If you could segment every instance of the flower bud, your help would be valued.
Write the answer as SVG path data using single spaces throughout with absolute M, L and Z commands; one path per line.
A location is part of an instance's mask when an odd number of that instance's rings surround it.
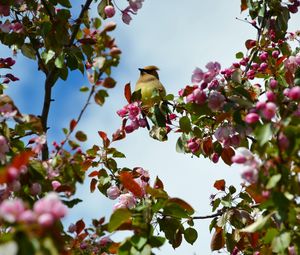
M 107 5 L 104 9 L 104 11 L 105 15 L 109 18 L 113 17 L 115 14 L 115 8 L 111 5 Z

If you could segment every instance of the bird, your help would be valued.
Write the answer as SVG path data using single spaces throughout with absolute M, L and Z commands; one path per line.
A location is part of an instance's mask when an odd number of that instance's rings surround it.
M 158 71 L 159 69 L 158 67 L 153 65 L 149 65 L 142 68 L 139 68 L 140 74 L 140 76 L 137 82 L 135 87 L 135 91 L 137 91 L 141 90 L 141 100 L 144 107 L 149 108 L 153 106 L 154 104 L 158 103 L 165 97 L 166 93 L 165 87 L 162 84 L 159 79 Z M 156 97 L 155 90 L 157 94 L 157 96 Z

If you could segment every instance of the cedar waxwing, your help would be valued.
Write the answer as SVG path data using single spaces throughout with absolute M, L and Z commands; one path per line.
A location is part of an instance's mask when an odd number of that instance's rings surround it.
M 159 68 L 155 66 L 151 65 L 152 66 L 147 66 L 143 68 L 139 68 L 140 72 L 140 76 L 136 84 L 135 91 L 141 90 L 142 100 L 143 105 L 147 107 L 147 106 L 150 107 L 159 102 L 166 94 L 165 88 L 159 80 L 159 77 L 157 71 Z M 152 98 L 152 97 L 154 90 L 157 90 L 159 97 L 156 97 Z

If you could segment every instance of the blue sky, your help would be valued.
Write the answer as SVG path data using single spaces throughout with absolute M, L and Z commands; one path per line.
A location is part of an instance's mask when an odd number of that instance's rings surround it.
M 111 134 L 120 126 L 120 118 L 114 113 L 126 103 L 123 94 L 124 83 L 131 82 L 133 87 L 139 75 L 137 68 L 153 64 L 160 67 L 160 78 L 169 93 L 177 94 L 179 89 L 190 83 L 191 73 L 196 66 L 203 68 L 208 61 L 219 61 L 223 68 L 228 66 L 235 61 L 235 53 L 245 50 L 243 42 L 247 39 L 256 39 L 255 30 L 249 25 L 234 18 L 237 17 L 244 18 L 240 15 L 239 0 L 226 1 L 222 0 L 203 1 L 199 0 L 182 1 L 176 0 L 145 0 L 144 6 L 129 26 L 120 22 L 119 13 L 117 18 L 119 25 L 114 33 L 117 43 L 123 52 L 120 65 L 114 72 L 113 76 L 118 82 L 117 87 L 110 91 L 110 95 L 104 107 L 100 107 L 95 104 L 90 105 L 80 124 L 80 128 L 88 133 L 90 140 L 90 145 L 101 142 L 96 131 L 102 130 Z M 150 171 L 152 179 L 157 175 L 162 179 L 170 196 L 181 197 L 192 205 L 199 215 L 210 214 L 209 195 L 215 191 L 212 186 L 216 179 L 225 179 L 228 183 L 238 186 L 241 182 L 239 169 L 235 166 L 229 167 L 222 163 L 214 164 L 202 158 L 192 158 L 188 155 L 179 154 L 175 152 L 176 135 L 171 135 L 169 141 L 162 143 L 151 139 L 146 130 L 140 130 L 129 135 L 126 139 L 115 144 L 118 149 L 126 154 L 127 158 L 119 161 L 120 165 L 129 167 L 140 166 Z M 59 82 L 54 89 L 54 95 L 55 101 L 52 105 L 49 122 L 51 128 L 49 131 L 50 139 L 58 140 L 62 138 L 61 127 L 68 126 L 69 120 L 77 116 L 88 95 L 79 92 L 80 87 L 88 84 L 87 79 L 78 72 L 73 72 L 67 82 Z M 23 112 L 40 114 L 42 105 L 43 81 L 43 76 L 36 71 L 35 63 L 18 55 L 14 74 L 22 80 L 12 85 L 8 92 Z M 105 214 L 108 218 L 111 213 L 113 202 L 106 199 L 97 191 L 93 194 L 89 194 L 89 184 L 79 187 L 78 196 L 84 199 L 83 203 L 71 210 L 69 215 L 65 220 L 66 225 L 80 218 L 85 218 L 87 223 L 91 218 L 98 218 Z M 175 251 L 167 244 L 156 254 L 211 254 L 209 246 L 210 238 L 208 227 L 210 220 L 196 222 L 196 227 L 199 232 L 199 238 L 193 246 L 185 243 Z M 295 15 L 289 31 L 294 31 L 299 20 L 299 15 Z M 5 48 L 0 47 L 1 56 L 7 56 Z M 120 2 L 125 0 L 115 0 Z

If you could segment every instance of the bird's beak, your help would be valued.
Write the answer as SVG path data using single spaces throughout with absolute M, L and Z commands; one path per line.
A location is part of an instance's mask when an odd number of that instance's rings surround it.
M 145 70 L 142 68 L 138 68 L 138 70 L 142 72 L 143 71 Z

